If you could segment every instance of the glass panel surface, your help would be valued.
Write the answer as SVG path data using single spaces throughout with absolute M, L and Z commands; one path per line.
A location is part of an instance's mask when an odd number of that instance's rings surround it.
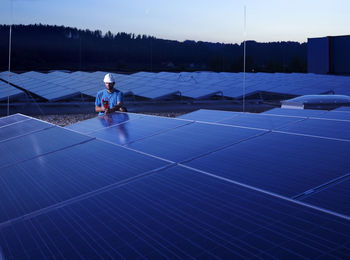
M 346 258 L 350 232 L 348 221 L 287 201 L 261 193 L 179 167 L 175 167 L 82 200 L 74 202 L 42 214 L 0 226 L 0 241 L 3 256 L 7 259 L 32 258 L 51 258 L 55 257 L 68 258 L 125 258 L 129 259 L 140 258 L 154 259 L 165 258 L 194 259 L 209 258 L 234 259 L 243 258 L 296 259 L 302 257 L 311 259 L 319 257 Z
M 37 132 L 6 141 L 0 143 L 0 168 L 15 164 L 20 162 L 26 160 L 48 153 L 55 151 L 84 142 L 92 139 L 93 138 L 86 136 L 58 127 L 54 127 Z
M 300 118 L 291 117 L 275 116 L 265 115 L 261 114 L 247 113 L 241 113 L 239 116 L 219 121 L 218 123 L 233 125 L 238 126 L 258 128 L 269 130 L 277 129 L 283 125 L 292 124 L 301 120 Z
M 320 138 L 278 133 L 269 133 L 253 139 L 245 141 L 186 163 L 187 165 L 242 183 L 246 184 L 289 197 L 292 197 L 312 188 L 320 185 L 338 177 L 348 173 L 350 168 L 350 163 L 348 154 L 350 150 L 350 142 L 344 141 L 338 141 Z
M 73 124 L 66 126 L 66 128 L 82 133 L 86 133 L 87 134 L 91 132 L 104 129 L 115 125 L 120 124 L 129 120 L 137 119 L 143 117 L 143 115 L 128 113 L 114 113 L 109 115 L 101 116 L 97 116 L 94 118 L 83 121 Z
M 32 132 L 48 128 L 55 126 L 54 125 L 37 120 L 33 119 L 29 119 L 27 118 L 26 120 L 17 122 L 7 125 L 0 127 L 0 142 L 5 140 L 8 139 L 13 138 L 17 136 L 25 135 Z
M 121 147 L 96 140 L 92 141 L 77 145 L 48 154 L 1 169 L 0 182 L 0 223 L 7 220 L 42 209 L 72 198 L 107 187 L 111 185 L 134 178 L 147 172 L 169 164 L 167 162 L 144 155 Z
M 315 119 L 311 118 L 306 120 L 300 121 L 280 128 L 279 130 L 282 131 L 304 134 L 319 136 L 333 138 L 345 139 L 350 140 L 350 121 L 341 121 L 333 120 Z
M 209 153 L 221 148 L 259 135 L 264 133 L 264 131 L 239 128 L 228 126 L 221 126 L 196 122 L 191 124 L 181 127 L 140 140 L 130 144 L 129 147 L 170 160 L 178 162 L 191 159 L 198 156 Z
M 347 216 L 350 216 L 350 180 L 348 177 L 346 180 L 336 184 L 330 186 L 320 191 L 311 194 L 301 199 L 301 201 L 323 208 L 333 211 L 338 212 Z
M 292 109 L 278 108 L 274 108 L 274 109 L 267 111 L 263 112 L 263 114 L 273 114 L 280 115 L 293 116 L 308 117 L 317 116 L 325 113 L 328 111 L 320 110 L 301 109 Z
M 15 114 L 13 115 L 12 115 L 5 117 L 0 118 L 0 127 L 6 125 L 14 123 L 19 121 L 28 120 L 29 118 L 20 114 Z
M 215 110 L 211 110 L 201 109 L 196 111 L 177 117 L 177 118 L 193 120 L 198 121 L 213 122 L 217 122 L 221 120 L 229 118 L 234 117 L 240 114 L 241 113 L 234 112 Z
M 141 139 L 158 134 L 162 132 L 188 124 L 192 123 L 184 120 L 172 119 L 163 117 L 149 116 L 145 116 L 135 120 L 129 120 L 124 123 L 98 130 L 88 134 L 100 139 L 118 144 L 124 145 L 135 141 Z

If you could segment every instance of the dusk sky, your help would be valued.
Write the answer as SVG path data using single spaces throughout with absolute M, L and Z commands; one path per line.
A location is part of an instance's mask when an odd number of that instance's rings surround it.
M 0 24 L 32 24 L 37 23 L 75 27 L 81 29 L 100 30 L 104 33 L 109 30 L 113 33 L 122 32 L 151 35 L 159 38 L 177 40 L 181 41 L 187 40 L 234 43 L 241 43 L 244 39 L 244 6 L 246 6 L 246 39 L 255 40 L 260 42 L 279 41 L 293 41 L 306 42 L 308 38 L 350 34 L 350 0 L 215 0 L 149 0 L 145 1 L 117 0 L 12 0 L 12 9 L 10 0 L 0 0 Z

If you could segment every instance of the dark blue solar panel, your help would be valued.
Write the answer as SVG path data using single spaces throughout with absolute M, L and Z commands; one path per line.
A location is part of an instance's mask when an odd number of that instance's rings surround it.
M 92 139 L 91 137 L 85 136 L 63 128 L 57 127 L 53 127 L 51 128 L 36 132 L 16 138 L 1 142 L 0 143 L 0 168 L 26 160 L 30 159 L 37 156 L 59 150 L 69 146 L 75 145 Z
M 136 176 L 166 165 L 166 162 L 111 144 L 107 144 L 101 141 L 93 140 L 79 145 L 74 146 L 8 167 L 1 169 L 0 182 L 0 189 L 1 193 L 0 200 L 0 222 L 2 222 L 52 205 L 95 190 L 132 178 Z
M 348 154 L 350 150 L 350 142 L 344 141 L 338 141 L 320 138 L 277 133 L 269 133 L 253 139 L 239 143 L 230 147 L 186 163 L 188 165 L 223 177 L 263 189 L 276 193 L 291 197 L 343 175 L 349 172 L 350 166 L 350 162 Z
M 305 197 L 301 198 L 302 201 L 330 210 L 349 216 L 350 216 L 350 180 L 348 177 L 346 180 L 336 184 L 327 186 L 326 185 L 325 189 L 319 191 L 311 194 Z
M 313 135 L 332 138 L 345 139 L 350 140 L 350 121 L 338 121 L 334 120 L 314 119 L 310 118 L 293 124 L 288 125 L 279 129 L 281 131 L 291 132 L 295 133 Z
M 308 117 L 317 116 L 325 113 L 328 111 L 320 110 L 301 109 L 290 109 L 280 108 L 276 108 L 271 110 L 263 112 L 263 114 L 274 114 L 278 115 L 293 116 Z
M 156 135 L 140 140 L 130 144 L 129 147 L 138 150 L 170 160 L 178 162 L 191 159 L 192 158 L 241 141 L 264 133 L 264 131 L 239 128 L 228 126 L 220 126 L 213 124 L 208 124 L 196 122 L 191 124 L 181 127 Z
M 215 110 L 208 110 L 202 109 L 177 117 L 179 118 L 191 120 L 201 121 L 210 122 L 217 122 L 221 120 L 234 117 L 240 114 L 241 113 L 234 112 Z
M 344 107 L 346 106 L 342 107 L 332 110 L 333 111 L 339 111 L 350 112 L 350 106 Z
M 110 127 L 114 125 L 120 124 L 129 120 L 137 119 L 143 117 L 143 115 L 128 113 L 112 113 L 114 114 L 110 114 L 103 116 L 98 116 L 94 118 L 76 123 L 68 126 L 66 128 L 76 131 L 80 133 L 85 133 L 87 134 L 94 131 L 99 130 Z
M 8 139 L 31 133 L 35 131 L 37 131 L 48 128 L 53 127 L 53 125 L 48 123 L 33 119 L 28 119 L 30 120 L 18 121 L 18 122 L 7 125 L 0 127 L 0 142 Z
M 317 116 L 317 118 L 333 119 L 342 120 L 346 120 L 350 121 L 350 113 L 345 111 L 328 111 L 327 113 Z
M 283 125 L 292 124 L 301 120 L 303 120 L 302 119 L 295 117 L 289 117 L 269 115 L 258 114 L 246 113 L 240 113 L 242 114 L 238 116 L 233 118 L 220 121 L 219 122 L 219 123 L 232 125 L 248 127 L 259 128 L 270 130 L 277 129 Z
M 137 140 L 157 134 L 170 129 L 185 125 L 191 123 L 191 121 L 172 119 L 163 117 L 146 116 L 141 118 L 133 120 L 127 121 L 125 123 L 119 124 L 115 126 L 108 127 L 88 134 L 91 136 L 97 137 L 97 138 L 111 142 L 124 145 Z
M 350 230 L 348 221 L 287 201 L 238 186 L 179 167 L 175 167 L 103 193 L 21 221 L 0 225 L 0 241 L 3 257 L 7 259 L 16 259 L 29 258 L 33 259 L 62 258 L 74 259 L 120 258 L 133 259 L 137 258 L 158 259 L 162 258 L 197 259 L 215 258 L 226 259 L 250 258 L 289 259 L 327 257 L 346 258 L 350 239 Z
M 16 114 L 14 115 L 9 116 L 1 118 L 0 119 L 0 127 L 6 125 L 14 123 L 19 121 L 28 120 L 29 118 L 20 114 Z

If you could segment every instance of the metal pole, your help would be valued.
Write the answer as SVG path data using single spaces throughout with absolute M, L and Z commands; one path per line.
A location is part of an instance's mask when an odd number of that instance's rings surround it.
M 11 18 L 9 34 L 9 50 L 8 67 L 8 84 L 10 90 L 10 79 L 11 63 L 11 51 L 12 35 L 12 0 L 11 1 Z M 9 95 L 8 93 L 7 108 L 7 116 L 9 116 Z
M 245 94 L 246 74 L 245 76 L 246 70 L 246 6 L 244 6 L 244 40 L 243 47 L 244 51 L 243 60 L 243 96 L 242 111 L 245 112 Z

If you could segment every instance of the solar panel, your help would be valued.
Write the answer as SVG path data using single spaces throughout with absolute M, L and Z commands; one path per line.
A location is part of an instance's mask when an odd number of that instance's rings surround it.
M 15 115 L 11 115 L 6 117 L 0 118 L 0 127 L 3 126 L 17 122 L 25 120 L 28 120 L 29 118 L 20 114 L 13 114 Z
M 169 163 L 130 150 L 96 140 L 91 141 L 79 144 L 70 145 L 66 142 L 64 147 L 58 150 L 24 161 L 23 159 L 12 166 L 1 169 L 0 186 L 3 193 L 0 199 L 1 203 L 5 210 L 1 210 L 0 215 L 0 223 L 53 205 L 83 194 L 96 191 L 136 177 L 158 168 L 163 167 Z M 60 128 L 56 128 L 60 132 L 71 132 Z M 73 137 L 63 134 L 66 139 L 70 139 Z M 37 144 L 42 149 L 46 146 Z M 114 159 L 106 160 L 106 156 Z
M 327 186 L 320 190 L 310 194 L 301 198 L 300 197 L 301 201 L 337 212 L 345 215 L 350 216 L 350 202 L 349 204 L 350 192 L 349 188 L 350 186 L 350 181 L 349 177 L 345 180 L 341 181 L 338 183 L 331 185 L 325 185 Z
M 350 151 L 350 142 L 332 140 L 321 138 L 290 134 L 276 133 L 272 132 L 234 145 L 186 163 L 186 165 L 212 173 L 223 177 L 286 196 L 291 197 L 301 193 L 345 174 L 349 171 L 350 165 L 348 158 L 348 151 Z
M 327 113 L 317 116 L 319 118 L 329 119 L 344 120 L 350 121 L 350 113 L 345 111 L 328 111 Z
M 264 133 L 265 131 L 238 128 L 227 126 L 220 126 L 211 124 L 207 124 L 195 122 L 184 126 L 173 129 L 169 131 L 148 137 L 141 140 L 137 140 L 129 145 L 128 146 L 134 149 L 154 155 L 173 161 L 178 162 L 189 160 L 194 158 L 214 151 L 221 148 L 255 137 Z
M 52 127 L 45 130 L 34 132 L 27 135 L 22 135 L 17 138 L 8 140 L 0 143 L 0 151 L 2 156 L 0 158 L 0 168 L 10 166 L 8 165 L 16 164 L 22 161 L 30 159 L 48 153 L 62 149 L 69 146 L 74 145 L 85 142 L 92 139 L 91 137 L 81 135 L 65 129 L 58 127 Z
M 347 156 L 350 142 L 338 140 L 259 130 L 186 120 L 122 113 L 111 114 L 113 121 L 109 126 L 107 119 L 104 125 L 96 118 L 71 126 L 76 132 L 80 129 L 91 135 L 98 133 L 100 138 L 110 139 L 108 143 L 20 115 L 0 119 L 6 125 L 0 128 L 0 136 L 9 134 L 9 126 L 13 129 L 14 135 L 0 141 L 0 169 L 0 258 L 8 259 L 29 258 L 200 258 L 319 258 L 321 257 L 346 259 L 350 241 L 350 218 L 341 203 L 348 198 L 345 181 L 350 167 Z M 316 196 L 334 188 L 339 192 L 345 190 L 335 205 Z M 121 125 L 131 138 L 123 144 L 117 135 Z M 291 199 L 300 194 L 305 195 L 297 198 L 301 201 Z M 325 189 L 316 189 L 330 183 Z M 316 200 L 308 202 L 314 195 Z M 329 123 L 335 120 L 322 120 Z
M 37 120 L 28 118 L 27 118 L 26 119 L 22 121 L 18 121 L 11 124 L 3 125 L 5 126 L 0 126 L 1 135 L 0 138 L 0 142 L 16 137 L 37 131 L 39 131 L 48 128 L 53 127 L 53 125 Z
M 5 100 L 7 100 L 9 97 L 11 100 L 18 99 L 24 96 L 24 92 L 8 84 L 1 81 L 0 82 L 0 101 Z
M 47 100 L 52 101 L 62 100 L 76 96 L 81 94 L 77 90 L 68 88 L 68 87 L 56 84 L 52 80 L 52 76 L 47 76 L 49 75 L 32 71 L 27 73 L 19 74 L 15 74 L 8 78 L 9 82 L 19 87 L 37 95 Z
M 295 123 L 304 119 L 302 119 L 295 117 L 289 117 L 274 115 L 269 115 L 249 113 L 239 113 L 241 114 L 237 116 L 229 119 L 225 119 L 217 122 L 224 124 L 239 126 L 258 128 L 270 130 L 275 129 L 277 129 L 285 125 L 287 125 Z
M 350 106 L 348 107 L 342 107 L 332 110 L 333 111 L 349 112 L 350 112 Z
M 94 118 L 86 120 L 73 124 L 66 126 L 66 128 L 82 133 L 88 134 L 89 133 L 100 130 L 123 123 L 127 121 L 137 119 L 142 117 L 145 116 L 141 114 L 125 113 L 120 113 L 119 112 L 115 113 L 101 116 L 97 116 Z
M 152 99 L 161 99 L 168 98 L 176 93 L 180 92 L 182 96 L 197 99 L 209 98 L 216 95 L 222 95 L 232 98 L 240 98 L 243 94 L 243 73 L 224 73 L 202 72 L 160 73 L 140 72 L 131 75 L 117 74 L 113 74 L 117 82 L 116 87 L 126 93 L 133 93 L 136 95 Z M 53 72 L 48 74 L 31 71 L 26 73 L 19 74 L 11 73 L 10 82 L 51 101 L 60 100 L 79 95 L 79 91 L 84 94 L 89 96 L 94 97 L 98 91 L 104 88 L 102 78 L 107 72 L 98 71 L 93 73 L 83 72 L 80 71 L 72 73 Z M 348 87 L 350 83 L 349 77 L 292 73 L 293 74 L 276 73 L 272 74 L 264 73 L 245 73 L 245 91 L 246 95 L 257 93 L 263 91 L 286 94 L 300 95 L 324 93 L 328 91 L 332 91 L 338 94 L 350 95 L 350 91 Z M 43 92 L 49 87 L 55 87 L 56 96 L 47 96 Z M 6 77 L 9 72 L 1 72 L 0 77 Z M 68 93 L 59 94 L 63 91 L 68 91 Z M 74 85 L 74 89 L 69 87 Z
M 40 214 L 30 215 L 23 219 L 0 225 L 0 243 L 2 247 L 2 256 L 7 259 L 32 258 L 152 258 L 286 258 L 301 258 L 333 257 L 346 258 L 350 232 L 348 221 L 316 210 L 308 207 L 248 189 L 180 167 L 175 167 L 161 172 L 94 195 L 67 203 L 61 207 L 53 208 Z
M 238 115 L 240 115 L 240 113 L 234 112 L 215 110 L 211 110 L 201 109 L 196 111 L 182 115 L 176 118 L 179 118 L 191 120 L 209 122 L 217 122 L 225 119 L 234 117 Z
M 305 120 L 299 121 L 292 124 L 287 125 L 278 129 L 281 131 L 291 132 L 301 134 L 319 136 L 338 139 L 345 139 L 350 141 L 350 121 L 332 120 L 310 118 Z
M 328 112 L 324 110 L 320 110 L 302 109 L 296 109 L 278 108 L 274 108 L 274 109 L 267 111 L 266 111 L 261 114 L 271 114 L 289 116 L 293 116 L 308 117 L 317 116 L 325 113 Z
M 89 133 L 90 136 L 93 136 L 103 140 L 122 145 L 128 144 L 137 140 L 149 137 L 159 133 L 191 123 L 191 121 L 170 119 L 164 117 L 146 116 L 133 120 L 129 121 L 109 127 L 108 126 L 102 129 Z

